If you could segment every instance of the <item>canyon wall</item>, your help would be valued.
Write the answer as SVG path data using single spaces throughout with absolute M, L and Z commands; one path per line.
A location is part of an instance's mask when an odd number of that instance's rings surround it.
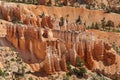
M 23 60 L 30 64 L 33 69 L 33 70 L 38 71 L 43 70 L 48 74 L 52 74 L 55 72 L 63 71 L 67 71 L 66 63 L 69 62 L 70 62 L 71 65 L 76 66 L 76 59 L 77 57 L 83 60 L 85 63 L 86 68 L 90 70 L 98 69 L 100 70 L 104 70 L 106 73 L 113 74 L 116 72 L 120 72 L 119 66 L 118 68 L 116 68 L 118 61 L 117 56 L 115 52 L 110 45 L 102 40 L 96 40 L 95 41 L 93 33 L 89 34 L 84 31 L 60 30 L 49 29 L 32 27 L 32 26 L 23 25 L 15 24 L 17 25 L 11 24 L 7 24 L 7 32 L 6 39 L 16 48 L 22 51 L 21 55 L 23 56 Z M 110 68 L 114 68 L 114 70 L 112 69 Z
M 60 17 L 63 17 L 66 21 L 66 16 L 69 15 L 68 20 L 68 24 L 75 23 L 76 19 L 78 19 L 78 16 L 81 16 L 82 23 L 86 23 L 86 26 L 90 25 L 89 26 L 93 23 L 101 23 L 101 21 L 105 16 L 105 20 L 107 21 L 110 20 L 114 22 L 115 26 L 118 26 L 120 23 L 120 15 L 115 13 L 106 13 L 102 10 L 90 10 L 83 8 L 78 8 L 67 6 L 61 7 L 57 7 L 53 6 L 49 7 L 40 5 L 29 5 L 21 4 L 9 3 L 1 2 L 0 5 L 0 13 L 2 18 L 8 21 L 16 22 L 24 24 L 29 24 L 33 26 L 38 27 L 40 26 L 41 17 L 40 16 L 44 13 L 45 16 L 51 16 L 51 20 L 55 20 L 54 19 L 56 20 L 51 22 L 54 24 L 56 23 L 54 22 L 58 22 L 60 21 Z
M 86 29 L 83 25 L 79 25 L 75 24 L 76 20 L 77 18 L 78 20 L 78 16 L 81 16 L 82 23 L 86 23 L 86 26 L 91 25 L 94 21 L 94 23 L 98 22 L 99 24 L 104 17 L 105 17 L 106 21 L 108 20 L 112 20 L 116 26 L 120 23 L 120 16 L 119 14 L 111 13 L 108 14 L 101 10 L 90 10 L 83 8 L 67 7 L 69 6 L 60 7 L 56 7 L 52 6 L 52 7 L 41 6 L 20 4 L 0 2 L 0 18 L 1 18 L 8 21 L 13 22 L 13 24 L 6 24 L 7 32 L 6 39 L 17 49 L 21 51 L 21 55 L 24 61 L 28 63 L 33 69 L 35 71 L 40 71 L 44 70 L 47 74 L 52 74 L 55 72 L 63 71 L 67 71 L 66 62 L 70 62 L 71 65 L 76 66 L 76 58 L 79 58 L 83 60 L 85 64 L 85 67 L 90 70 L 98 69 L 101 71 L 105 70 L 105 73 L 112 74 L 117 73 L 115 72 L 120 72 L 120 58 L 108 43 L 107 43 L 102 40 L 95 39 L 93 33 L 89 33 L 89 35 L 86 31 Z M 65 24 L 63 26 L 59 26 L 60 18 L 62 17 L 66 20 L 68 20 L 68 23 L 64 22 Z M 67 19 L 66 15 L 69 15 L 68 19 Z M 45 0 L 41 0 L 43 1 L 42 5 Z

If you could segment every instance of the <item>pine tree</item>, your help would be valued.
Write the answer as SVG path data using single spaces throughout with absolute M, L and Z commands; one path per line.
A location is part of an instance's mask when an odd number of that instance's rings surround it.
M 106 25 L 105 16 L 101 21 L 102 26 L 103 30 L 105 29 Z

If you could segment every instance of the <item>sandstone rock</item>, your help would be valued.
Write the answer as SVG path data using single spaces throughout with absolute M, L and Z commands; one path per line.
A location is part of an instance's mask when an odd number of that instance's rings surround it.
M 85 44 L 81 41 L 77 44 L 79 44 L 78 47 L 78 53 L 77 51 L 78 57 L 79 55 L 81 59 L 84 60 L 84 55 L 85 57 L 84 51 L 85 53 L 84 48 L 85 50 Z
M 36 71 L 43 69 L 47 74 L 52 74 L 55 72 L 62 71 L 60 70 L 67 71 L 66 64 L 66 62 L 70 62 L 74 67 L 76 64 L 76 57 L 78 57 L 82 59 L 85 63 L 85 65 L 88 69 L 92 70 L 93 69 L 97 69 L 100 67 L 94 66 L 96 62 L 100 62 L 107 68 L 104 68 L 110 70 L 105 66 L 111 66 L 116 64 L 116 56 L 114 52 L 109 44 L 104 42 L 101 40 L 92 40 L 88 38 L 92 37 L 84 32 L 72 31 L 63 31 L 47 29 L 43 28 L 39 28 L 30 26 L 17 25 L 9 24 L 11 25 L 6 25 L 7 27 L 7 33 L 6 37 L 8 41 L 12 43 L 15 47 L 20 49 L 21 51 L 23 50 L 26 54 L 30 55 L 28 57 L 29 60 L 30 58 L 30 64 L 33 63 L 31 64 L 37 63 L 35 64 L 40 64 L 40 66 L 35 67 L 35 65 L 32 65 L 33 69 Z M 57 39 L 54 39 L 55 38 Z
M 111 48 L 111 45 L 107 43 L 103 44 L 105 45 L 105 49 L 108 50 L 112 49 Z
M 66 60 L 66 58 L 64 54 L 61 59 L 61 68 L 63 71 L 67 71 Z
M 44 64 L 44 69 L 47 74 L 52 74 L 52 70 L 51 66 L 50 55 L 48 53 L 47 58 L 47 59 Z
M 1 6 L 0 9 L 1 9 L 1 13 L 4 19 L 10 21 L 11 21 L 11 16 L 13 15 L 12 10 L 13 12 L 13 8 L 9 6 Z M 8 7 L 9 7 L 9 8 L 8 9 Z
M 36 57 L 40 62 L 44 60 L 46 55 L 46 50 L 45 52 L 46 46 L 46 42 L 41 42 L 37 40 L 34 40 L 33 44 L 34 42 L 33 47 L 33 51 Z
M 22 16 L 21 13 L 22 13 L 21 9 L 24 8 L 19 5 L 17 5 L 17 6 L 12 9 L 14 9 L 13 12 L 15 18 L 21 20 L 22 20 Z
M 94 63 L 92 53 L 92 49 L 91 44 L 93 44 L 89 41 L 86 41 L 85 44 L 85 52 L 84 56 L 86 56 L 84 58 L 86 67 L 91 70 L 92 70 L 92 69 L 94 65 Z
M 74 66 L 76 65 L 76 60 L 77 54 L 75 48 L 75 44 L 73 44 L 72 47 L 73 48 L 69 50 L 70 59 L 70 63 Z
M 115 64 L 116 60 L 116 56 L 111 52 L 109 51 L 105 51 L 104 56 L 104 64 L 108 66 L 111 65 Z
M 25 39 L 19 39 L 19 48 L 24 51 L 25 51 Z
M 18 39 L 13 37 L 12 40 L 12 45 L 16 48 L 18 48 Z
M 56 72 L 57 71 L 61 71 L 60 61 L 59 57 L 55 54 L 53 54 L 54 60 L 54 64 Z
M 25 51 L 25 40 L 24 33 L 25 27 L 18 26 L 17 29 L 18 36 L 17 34 L 18 38 L 18 43 L 19 45 L 18 46 L 20 49 Z
M 41 27 L 41 23 L 42 19 L 38 17 L 37 18 L 37 22 L 36 22 L 38 27 Z
M 94 46 L 93 58 L 98 61 L 102 61 L 103 59 L 105 47 L 104 48 L 104 43 L 101 41 L 95 41 Z
M 53 24 L 51 18 L 51 17 L 46 16 L 42 18 L 41 25 L 43 28 L 47 27 L 51 29 L 53 28 Z

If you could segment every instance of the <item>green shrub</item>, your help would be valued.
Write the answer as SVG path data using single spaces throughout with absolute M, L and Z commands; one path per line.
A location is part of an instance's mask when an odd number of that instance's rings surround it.
M 101 9 L 105 10 L 106 6 L 104 3 L 101 3 Z
M 69 76 L 67 75 L 63 75 L 63 80 L 69 80 Z
M 92 22 L 91 29 L 94 29 L 95 28 L 95 24 L 93 23 Z
M 80 68 L 80 72 L 83 73 L 83 74 L 87 72 L 85 68 Z
M 65 18 L 61 17 L 60 18 L 59 26 L 63 26 L 64 24 L 64 19 Z
M 55 4 L 55 7 L 58 3 L 58 0 L 54 0 Z
M 108 20 L 106 26 L 108 26 L 109 28 L 110 31 L 110 27 L 115 27 L 114 26 L 114 22 L 110 20 Z
M 90 4 L 87 4 L 86 7 L 88 9 L 92 8 L 91 7 Z
M 73 68 L 74 73 L 77 75 L 80 73 L 80 70 L 76 68 Z
M 85 68 L 81 67 L 83 68 L 73 68 L 73 71 L 76 76 L 80 78 L 83 77 L 86 72 L 87 72 Z
M 41 18 L 45 17 L 45 13 L 44 12 L 40 15 L 38 16 Z
M 27 79 L 29 80 L 33 80 L 33 78 L 31 77 L 29 78 Z
M 78 67 L 82 67 L 83 66 L 83 62 L 78 56 L 76 59 L 76 66 Z
M 13 24 L 14 23 L 15 24 L 20 23 L 18 24 L 22 24 L 22 22 L 15 17 L 12 19 Z
M 49 75 L 48 78 L 50 80 L 55 80 L 55 78 L 53 76 Z
M 95 29 L 99 29 L 99 26 L 97 22 L 96 21 L 95 28 Z
M 89 27 L 88 25 L 86 29 L 90 29 L 90 25 Z
M 13 57 L 11 60 L 11 61 L 15 61 Z
M 101 21 L 101 23 L 103 30 L 105 29 L 106 25 L 105 16 Z
M 76 21 L 76 24 L 82 24 L 82 21 L 80 16 L 79 15 Z
M 68 61 L 67 63 L 67 68 L 70 72 L 71 68 L 70 63 Z
M 6 70 L 2 70 L 0 67 L 0 76 L 5 77 L 6 73 Z
M 0 76 L 4 75 L 3 74 L 3 72 L 1 68 L 0 69 Z
M 87 71 L 86 70 L 83 66 L 84 65 L 82 60 L 78 57 L 76 59 L 76 67 L 71 68 L 70 63 L 67 63 L 67 67 L 68 71 L 67 75 L 70 76 L 74 74 L 75 75 L 79 78 L 80 78 L 84 77 L 84 73 L 85 75 Z
M 49 0 L 46 4 L 47 6 L 51 6 L 51 4 Z

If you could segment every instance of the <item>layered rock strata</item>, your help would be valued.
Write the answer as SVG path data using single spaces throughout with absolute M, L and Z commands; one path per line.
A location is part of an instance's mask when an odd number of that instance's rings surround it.
M 36 27 L 40 27 L 41 23 L 41 22 L 43 15 L 48 16 L 43 19 L 43 24 L 45 20 L 48 22 L 47 27 L 54 27 L 50 24 L 52 23 L 53 25 L 55 22 L 59 22 L 60 21 L 60 17 L 63 17 L 65 22 L 66 18 L 67 19 L 68 23 L 64 22 L 65 24 L 63 25 L 66 26 L 67 24 L 74 23 L 75 23 L 76 19 L 78 19 L 78 16 L 81 16 L 81 21 L 87 25 L 85 26 L 90 26 L 93 24 L 91 23 L 96 23 L 96 22 L 101 24 L 101 20 L 105 17 L 106 23 L 109 20 L 113 21 L 115 26 L 118 26 L 120 22 L 120 15 L 118 14 L 112 13 L 108 14 L 110 13 L 105 13 L 104 11 L 100 10 L 90 10 L 83 8 L 66 7 L 51 7 L 30 5 L 29 7 L 29 5 L 21 4 L 16 4 L 12 3 L 0 2 L 0 15 L 1 15 L 0 17 L 5 20 L 24 24 L 31 25 Z M 67 17 L 65 16 L 69 15 L 69 17 L 65 18 Z M 38 1 L 42 1 L 41 0 L 38 0 Z M 46 0 L 42 0 L 43 1 L 44 1 Z M 45 23 L 44 25 L 46 25 Z M 52 17 L 49 17 L 50 16 Z
M 55 72 L 63 71 L 67 71 L 66 63 L 69 62 L 70 62 L 71 65 L 76 66 L 76 58 L 78 57 L 84 61 L 87 68 L 91 70 L 96 69 L 105 70 L 106 73 L 114 74 L 116 72 L 120 72 L 119 68 L 116 68 L 114 67 L 119 66 L 115 64 L 119 63 L 117 61 L 117 56 L 110 45 L 102 40 L 96 40 L 94 39 L 94 35 L 89 34 L 84 31 L 85 32 L 79 31 L 74 31 L 68 30 L 70 31 L 64 30 L 57 30 L 42 28 L 33 27 L 25 25 L 20 25 L 16 24 L 16 25 L 11 24 L 7 24 L 7 32 L 6 39 L 16 48 L 22 51 L 24 53 L 20 55 L 22 55 L 24 60 L 30 64 L 34 69 L 36 71 L 44 70 L 47 74 L 52 74 Z M 114 71 L 109 68 L 114 68 L 115 68 Z M 28 56 L 25 58 L 24 54 Z M 36 64 L 37 62 L 38 64 L 38 65 Z M 98 64 L 99 63 L 101 64 Z

